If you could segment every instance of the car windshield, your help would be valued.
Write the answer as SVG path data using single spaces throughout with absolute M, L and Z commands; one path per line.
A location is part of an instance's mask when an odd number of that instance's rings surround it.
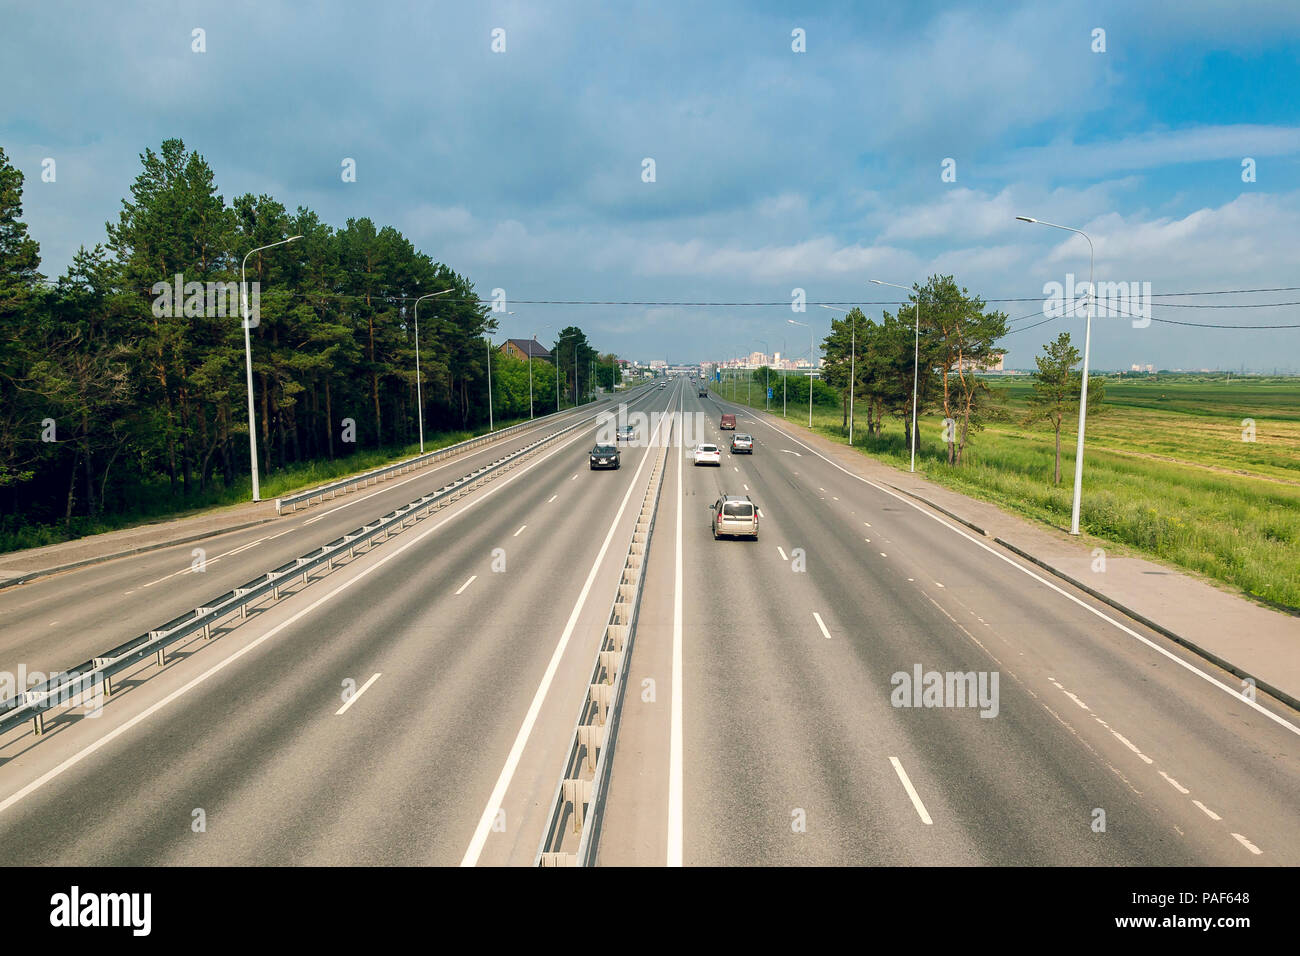
M 727 517 L 749 518 L 753 516 L 753 507 L 751 503 L 747 502 L 728 502 L 724 504 L 723 515 Z
M 610 445 L 597 445 L 593 450 L 592 454 L 599 455 L 612 455 L 616 453 L 616 449 Z

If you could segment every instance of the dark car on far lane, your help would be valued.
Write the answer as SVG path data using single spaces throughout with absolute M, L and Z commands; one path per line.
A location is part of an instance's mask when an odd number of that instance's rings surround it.
M 596 444 L 590 453 L 590 470 L 605 469 L 618 469 L 620 465 L 620 453 L 616 445 L 604 444 Z

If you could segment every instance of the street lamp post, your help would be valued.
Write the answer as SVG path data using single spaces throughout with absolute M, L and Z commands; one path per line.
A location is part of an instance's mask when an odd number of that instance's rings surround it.
M 915 327 L 914 338 L 914 384 L 912 408 L 911 461 L 910 471 L 915 473 L 915 462 L 917 442 L 917 410 L 919 367 L 919 310 L 920 296 L 918 292 L 916 299 Z M 875 279 L 870 279 L 873 284 L 890 286 L 905 291 L 912 291 L 902 286 Z
M 804 326 L 809 328 L 810 338 L 810 354 L 809 361 L 810 365 L 809 380 L 809 428 L 812 428 L 812 417 L 813 379 L 815 366 L 813 361 L 814 347 L 813 328 L 811 323 L 803 323 L 789 318 L 788 323 L 798 326 Z
M 1089 372 L 1090 334 L 1095 298 L 1093 282 L 1094 250 L 1092 240 L 1082 231 L 1071 227 L 1059 225 L 1028 217 L 1016 216 L 1017 220 L 1029 223 L 1035 223 L 1075 233 L 1086 238 L 1090 248 L 1090 265 L 1088 291 L 1089 304 L 1085 330 L 1085 344 L 1081 379 L 1080 408 L 1076 452 L 1075 475 L 1070 534 L 1080 535 L 1081 488 L 1083 469 L 1084 443 Z
M 419 304 L 423 299 L 443 295 L 455 290 L 450 288 L 442 291 L 424 295 L 417 298 L 414 305 L 415 343 L 415 348 L 417 372 L 417 408 L 419 427 L 420 454 L 424 454 L 424 443 L 422 413 L 421 368 L 420 363 L 419 340 L 418 309 Z
M 767 372 L 765 386 L 765 411 L 770 411 L 770 366 L 765 360 L 764 364 Z M 764 358 L 767 359 L 767 352 L 766 351 L 769 346 L 765 340 L 757 340 L 759 344 L 763 346 L 764 350 Z
M 250 316 L 248 306 L 246 284 L 246 266 L 247 258 L 255 253 L 300 239 L 302 235 L 298 235 L 251 250 L 243 258 L 241 265 L 241 309 L 245 342 L 248 410 L 252 489 L 252 498 L 254 502 L 260 501 L 260 491 L 256 437 L 253 383 L 251 360 Z

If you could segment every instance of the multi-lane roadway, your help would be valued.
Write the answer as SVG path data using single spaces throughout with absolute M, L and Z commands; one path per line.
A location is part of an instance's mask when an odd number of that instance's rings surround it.
M 594 423 L 544 447 L 520 466 L 228 630 L 123 684 L 97 719 L 65 714 L 40 739 L 19 731 L 0 739 L 0 860 L 9 864 L 532 864 L 650 469 L 654 436 L 668 430 L 728 445 L 717 418 L 725 408 L 757 439 L 753 456 L 724 454 L 720 468 L 694 468 L 684 446 L 669 449 L 600 846 L 601 864 L 1293 864 L 1300 858 L 1300 717 L 1273 702 L 1244 700 L 1233 678 L 912 501 L 843 470 L 790 428 L 675 384 L 640 400 L 652 417 L 614 471 L 589 471 L 586 455 L 599 431 Z M 0 591 L 0 667 L 54 668 L 77 663 L 505 453 L 506 442 L 349 499 L 214 541 L 204 573 L 189 573 L 191 545 L 113 562 Z M 762 514 L 758 541 L 713 540 L 707 508 L 721 492 L 750 495 Z M 970 674 L 975 699 L 961 701 L 903 686 L 918 670 L 957 686 Z

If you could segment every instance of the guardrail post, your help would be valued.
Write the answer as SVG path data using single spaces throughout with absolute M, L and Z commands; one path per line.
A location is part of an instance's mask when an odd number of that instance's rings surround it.
M 113 691 L 111 674 L 104 674 L 102 678 L 104 683 L 104 690 L 105 696 L 111 696 Z M 92 658 L 92 667 L 97 671 L 106 666 L 108 662 L 108 658 Z

